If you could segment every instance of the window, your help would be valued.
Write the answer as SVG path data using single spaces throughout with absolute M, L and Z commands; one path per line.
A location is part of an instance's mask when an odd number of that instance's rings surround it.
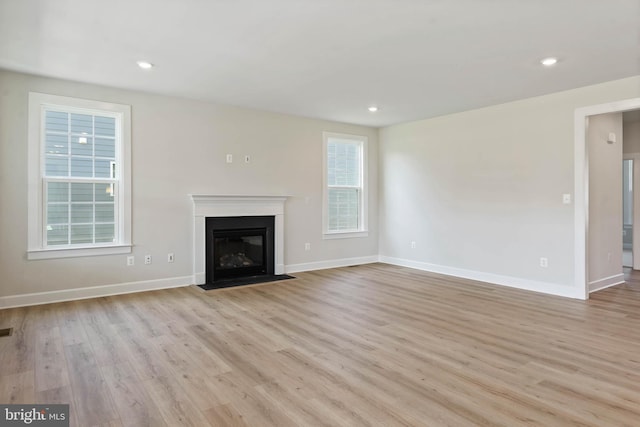
M 36 259 L 126 253 L 131 251 L 130 201 L 130 106 L 36 93 L 29 93 L 29 199 L 28 259 Z
M 363 237 L 367 235 L 366 183 L 366 152 L 367 138 L 363 136 L 329 133 L 324 132 L 323 136 L 324 142 L 324 187 L 323 216 L 324 238 Z

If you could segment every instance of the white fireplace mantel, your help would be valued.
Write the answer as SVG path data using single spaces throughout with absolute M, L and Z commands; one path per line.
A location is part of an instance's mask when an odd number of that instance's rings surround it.
M 275 216 L 274 239 L 274 274 L 284 274 L 284 206 L 287 196 L 255 196 L 233 195 L 190 195 L 193 202 L 194 224 L 194 279 L 196 284 L 204 284 L 206 280 L 205 266 L 206 262 L 206 217 L 261 216 Z

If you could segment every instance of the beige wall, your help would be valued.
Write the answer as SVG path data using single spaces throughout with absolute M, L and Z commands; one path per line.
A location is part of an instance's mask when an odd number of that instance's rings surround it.
M 624 145 L 623 148 L 625 153 L 640 153 L 640 121 L 636 121 L 632 122 L 625 122 L 623 126 Z
M 562 193 L 574 194 L 574 113 L 577 108 L 626 99 L 640 97 L 640 76 L 481 109 L 383 128 L 380 132 L 380 253 L 383 258 L 408 265 L 500 282 L 537 290 L 579 296 L 574 284 L 574 204 L 562 204 Z M 540 257 L 548 258 L 548 268 L 539 267 Z M 416 249 L 411 248 L 410 241 L 416 241 Z
M 285 210 L 285 265 L 296 265 L 356 257 L 375 256 L 377 252 L 377 129 L 271 113 L 25 75 L 0 70 L 0 244 L 0 297 L 13 295 L 190 276 L 193 272 L 192 206 L 189 194 L 289 195 Z M 27 146 L 27 104 L 29 91 L 115 102 L 132 105 L 133 207 L 133 240 L 136 265 L 127 268 L 125 255 L 30 261 L 26 261 L 27 225 Z M 369 217 L 370 231 L 369 238 L 322 240 L 322 131 L 350 133 L 368 136 L 369 143 Z M 152 265 L 143 265 L 144 254 L 152 254 L 154 261 Z M 170 264 L 165 261 L 168 252 L 175 252 L 175 262 Z M 224 163 L 227 152 L 235 156 L 234 164 Z M 252 160 L 248 166 L 240 159 L 249 154 Z M 311 243 L 311 251 L 304 251 L 305 242 Z
M 290 266 L 321 266 L 326 261 L 381 255 L 384 259 L 482 279 L 563 294 L 573 285 L 574 206 L 562 204 L 562 193 L 574 193 L 574 139 L 573 116 L 576 108 L 640 96 L 640 77 L 631 78 L 452 115 L 377 129 L 277 114 L 0 71 L 0 296 L 187 277 L 192 274 L 192 215 L 189 194 L 266 194 L 291 196 L 286 205 L 285 242 L 285 263 Z M 36 261 L 26 261 L 26 163 L 27 99 L 29 91 L 102 100 L 132 105 L 133 127 L 133 237 L 136 266 L 126 268 L 124 255 Z M 369 137 L 369 238 L 324 240 L 321 233 L 322 155 L 322 131 L 360 134 Z M 141 261 L 146 253 L 154 256 L 154 264 L 146 267 Z M 539 268 L 539 257 L 548 257 L 549 268 Z M 166 263 L 166 253 L 175 252 L 175 264 Z M 249 166 L 238 160 L 247 153 L 253 160 Z M 223 160 L 228 152 L 237 158 L 232 165 Z M 312 251 L 304 251 L 304 242 L 311 242 Z
M 588 119 L 587 142 L 589 161 L 589 223 L 588 246 L 588 281 L 592 287 L 596 288 L 608 285 L 611 278 L 622 274 L 622 167 L 623 154 L 622 125 L 622 113 L 595 115 Z M 616 133 L 616 143 L 608 143 L 609 133 Z

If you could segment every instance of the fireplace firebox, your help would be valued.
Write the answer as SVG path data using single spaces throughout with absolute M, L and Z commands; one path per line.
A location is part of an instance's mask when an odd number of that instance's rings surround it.
M 259 276 L 274 275 L 274 216 L 243 216 L 241 217 L 206 217 L 206 284 L 213 287 L 221 287 L 232 286 L 234 280 Z

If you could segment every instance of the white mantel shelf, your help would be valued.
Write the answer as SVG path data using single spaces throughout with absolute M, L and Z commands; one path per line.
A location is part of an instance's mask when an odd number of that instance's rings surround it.
M 191 195 L 194 205 L 194 212 L 195 216 L 202 215 L 211 217 L 230 216 L 267 215 L 284 214 L 284 203 L 287 197 L 285 196 L 257 196 L 235 195 Z
M 206 254 L 206 217 L 261 216 L 275 216 L 274 239 L 274 266 L 275 274 L 284 274 L 284 206 L 287 196 L 241 195 L 192 195 L 194 220 L 194 280 L 196 284 L 204 284 L 206 280 L 205 266 Z

